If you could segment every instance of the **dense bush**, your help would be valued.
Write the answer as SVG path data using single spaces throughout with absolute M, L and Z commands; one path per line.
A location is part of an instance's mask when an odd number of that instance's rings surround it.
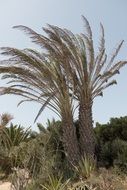
M 95 186 L 91 178 L 94 174 L 94 178 L 97 175 L 97 187 L 101 186 L 104 182 L 100 174 L 95 174 L 93 172 L 91 169 L 91 165 L 86 158 L 79 163 L 80 168 L 77 167 L 77 172 L 75 167 L 71 170 L 65 156 L 64 152 L 62 134 L 61 126 L 61 122 L 53 120 L 51 121 L 48 120 L 46 129 L 42 124 L 37 124 L 38 128 L 38 132 L 26 130 L 20 126 L 15 126 L 11 124 L 9 128 L 5 127 L 1 133 L 0 159 L 1 165 L 1 169 L 7 173 L 11 172 L 13 167 L 24 168 L 28 170 L 30 175 L 31 181 L 28 185 L 27 189 L 32 190 L 36 189 L 41 190 L 43 185 L 48 184 L 49 176 L 53 176 L 59 180 L 59 176 L 62 176 L 63 182 L 71 178 L 72 182 L 79 179 L 79 184 L 81 185 L 85 185 L 84 187 L 90 186 L 91 188 Z M 127 136 L 126 138 L 127 130 L 127 117 L 123 117 L 119 118 L 112 118 L 109 123 L 101 125 L 102 124 L 97 123 L 95 129 L 94 129 L 96 137 L 96 150 L 97 162 L 99 167 L 104 167 L 108 168 L 113 166 L 119 174 L 121 172 L 127 173 Z M 78 121 L 76 121 L 75 125 L 77 133 L 77 137 L 80 138 L 78 131 Z M 82 184 L 80 181 L 81 177 L 84 180 Z M 89 177 L 84 177 L 84 173 L 90 175 L 86 175 Z M 80 174 L 76 173 L 80 170 Z M 83 175 L 82 177 L 81 171 L 83 171 Z M 109 183 L 108 178 L 106 183 Z M 90 179 L 90 181 L 86 179 Z
M 111 118 L 109 123 L 101 125 L 102 124 L 97 123 L 95 129 L 95 133 L 97 142 L 96 153 L 98 160 L 99 166 L 111 167 L 112 166 L 116 165 L 122 168 L 123 170 L 123 167 L 126 171 L 127 167 L 127 126 L 127 116 L 123 117 L 117 118 Z
M 102 141 L 104 143 L 108 141 L 112 141 L 118 138 L 122 140 L 123 140 L 127 141 L 127 116 L 123 117 L 117 118 L 111 118 L 109 122 L 106 124 L 102 124 L 96 123 L 95 132 L 97 139 Z
M 64 154 L 64 152 L 62 144 L 62 139 L 61 122 L 53 120 L 52 122 L 48 121 L 47 124 L 47 128 L 44 128 L 43 125 L 39 124 L 37 125 L 39 130 L 37 131 L 39 132 L 32 132 L 31 138 L 28 142 L 24 142 L 20 144 L 17 148 L 15 155 L 20 158 L 20 167 L 23 167 L 28 169 L 30 173 L 30 177 L 32 178 L 32 184 L 29 184 L 30 188 L 34 187 L 39 188 L 40 184 L 44 184 L 44 183 L 48 182 L 49 175 L 54 175 L 55 177 L 59 177 L 59 175 L 62 175 L 64 180 L 68 179 L 73 171 L 72 172 L 68 166 L 69 165 Z

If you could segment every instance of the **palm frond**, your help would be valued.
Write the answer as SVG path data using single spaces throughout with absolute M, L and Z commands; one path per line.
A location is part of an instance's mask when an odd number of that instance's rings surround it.
M 45 36 L 36 32 L 28 27 L 24 26 L 15 26 L 15 28 L 22 30 L 31 38 L 33 42 L 44 48 L 44 53 L 28 48 L 22 50 L 14 48 L 8 47 L 1 48 L 2 54 L 9 57 L 9 59 L 0 62 L 0 72 L 2 75 L 2 79 L 6 79 L 8 83 L 6 88 L 2 88 L 1 94 L 13 94 L 22 96 L 24 99 L 19 104 L 26 101 L 35 101 L 42 104 L 42 106 L 36 118 L 37 119 L 40 114 L 46 106 L 50 107 L 52 109 L 57 112 L 61 113 L 62 109 L 68 111 L 72 114 L 75 108 L 74 107 L 73 100 L 76 99 L 80 101 L 82 97 L 86 101 L 92 100 L 98 95 L 102 94 L 102 91 L 115 83 L 109 80 L 116 75 L 123 66 L 126 65 L 127 61 L 117 61 L 115 64 L 115 59 L 119 52 L 122 46 L 123 41 L 120 42 L 108 62 L 105 46 L 105 41 L 104 28 L 102 24 L 100 24 L 101 31 L 100 40 L 98 51 L 97 55 L 95 55 L 94 48 L 92 32 L 91 26 L 86 18 L 82 16 L 85 27 L 85 33 L 78 35 L 73 34 L 70 30 L 60 28 L 56 26 L 51 25 L 47 25 L 47 27 L 43 27 L 43 29 L 47 36 Z

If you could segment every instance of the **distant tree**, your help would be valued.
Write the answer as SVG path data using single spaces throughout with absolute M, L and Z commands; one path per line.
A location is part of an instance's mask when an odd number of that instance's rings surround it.
M 116 164 L 121 167 L 121 166 L 123 167 L 124 165 L 124 169 L 126 169 L 127 159 L 126 157 L 127 153 L 127 116 L 123 117 L 117 118 L 111 118 L 109 122 L 106 124 L 104 124 L 96 123 L 96 126 L 94 130 L 95 132 L 97 144 L 96 150 L 96 154 L 99 162 L 104 166 L 112 166 L 115 164 Z
M 27 129 L 25 129 L 19 125 L 13 125 L 11 122 L 10 126 L 1 128 L 0 139 L 0 166 L 3 171 L 7 174 L 10 174 L 8 173 L 12 172 L 12 168 L 16 166 L 21 164 L 21 159 L 20 161 L 21 156 L 21 152 L 22 151 L 18 152 L 18 148 L 22 143 L 30 141 L 30 134 L 31 132 L 29 128 Z
M 104 124 L 96 123 L 95 131 L 96 135 L 98 138 L 99 139 L 104 142 L 108 141 L 112 141 L 116 139 L 116 138 L 120 138 L 119 139 L 127 141 L 127 116 L 123 116 L 125 117 L 115 118 L 111 118 L 109 122 L 106 124 Z
M 61 153 L 65 155 L 64 152 L 63 145 L 64 147 L 63 143 L 64 145 L 62 138 L 62 129 L 61 125 L 62 125 L 61 121 L 57 121 L 54 119 L 50 121 L 48 118 L 45 128 L 41 123 L 37 123 L 38 132 L 36 132 L 36 137 L 40 136 L 44 134 L 47 134 L 49 137 L 48 146 L 49 144 L 49 149 L 51 149 L 55 152 Z
M 0 130 L 5 128 L 13 118 L 14 117 L 10 114 L 8 113 L 4 113 L 0 115 Z

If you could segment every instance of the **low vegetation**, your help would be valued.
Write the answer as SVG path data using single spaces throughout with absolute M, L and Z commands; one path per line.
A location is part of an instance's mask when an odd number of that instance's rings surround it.
M 14 125 L 11 123 L 8 127 L 4 126 L 1 132 L 1 147 L 0 151 L 1 159 L 1 164 L 0 168 L 1 174 L 1 179 L 9 179 L 12 183 L 12 189 L 17 190 L 75 190 L 79 189 L 92 190 L 126 190 L 127 186 L 127 139 L 126 135 L 127 131 L 127 116 L 119 118 L 111 118 L 110 122 L 102 125 L 98 123 L 94 129 L 96 136 L 97 147 L 96 148 L 96 159 L 88 156 L 89 155 L 84 155 L 77 165 L 72 165 L 71 168 L 66 157 L 64 151 L 62 139 L 61 122 L 53 120 L 51 121 L 48 120 L 46 128 L 42 124 L 37 124 L 38 128 L 38 132 L 33 132 L 30 128 L 26 129 L 20 126 Z M 74 124 L 78 134 L 78 120 Z M 4 139 L 8 139 L 5 142 Z

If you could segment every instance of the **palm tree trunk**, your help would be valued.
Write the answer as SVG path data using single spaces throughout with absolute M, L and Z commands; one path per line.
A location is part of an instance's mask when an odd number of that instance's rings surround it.
M 70 119 L 70 117 L 65 117 L 65 114 L 62 119 L 63 123 L 62 121 L 63 138 L 63 141 L 65 153 L 68 160 L 71 165 L 76 165 L 79 161 L 79 157 L 80 155 L 79 150 L 79 146 L 76 133 L 76 129 L 73 122 L 73 119 Z
M 87 104 L 86 104 L 82 102 L 80 102 L 79 113 L 79 131 L 80 139 L 79 137 L 80 145 L 80 150 L 82 155 L 86 154 L 87 155 L 94 157 L 95 155 L 95 137 L 93 128 L 92 111 L 92 104 L 87 102 Z

